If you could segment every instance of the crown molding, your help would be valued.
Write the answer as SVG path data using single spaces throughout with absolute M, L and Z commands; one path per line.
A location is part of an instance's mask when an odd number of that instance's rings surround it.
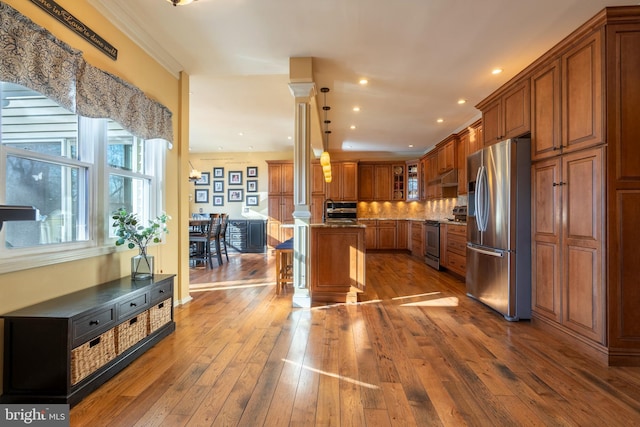
M 135 13 L 131 6 L 132 2 L 129 0 L 87 0 L 94 8 L 122 32 L 154 59 L 175 77 L 178 78 L 180 73 L 185 68 L 170 54 L 148 33 L 141 28 L 139 15 Z

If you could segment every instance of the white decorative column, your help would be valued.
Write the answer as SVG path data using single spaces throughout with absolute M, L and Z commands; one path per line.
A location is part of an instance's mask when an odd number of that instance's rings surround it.
M 311 157 L 310 130 L 311 97 L 315 95 L 315 84 L 311 82 L 301 82 L 297 83 L 290 83 L 289 87 L 295 99 L 295 130 L 294 153 L 294 248 L 293 271 L 293 284 L 294 288 L 293 307 L 311 307 L 311 302 L 309 272 L 310 232 L 310 220 L 311 216 L 310 205 L 310 161 Z

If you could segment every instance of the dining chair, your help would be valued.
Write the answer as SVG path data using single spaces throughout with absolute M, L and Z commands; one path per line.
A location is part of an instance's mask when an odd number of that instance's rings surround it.
M 194 230 L 190 230 L 189 236 L 190 244 L 190 261 L 194 261 L 196 263 L 200 261 L 206 262 L 209 266 L 209 268 L 213 268 L 212 253 L 212 243 L 213 241 L 215 246 L 215 239 L 220 228 L 219 215 L 217 214 L 211 214 L 208 221 L 205 221 L 199 224 Z M 218 264 L 221 265 L 222 263 L 221 257 L 218 254 Z
M 227 249 L 227 243 L 226 238 L 228 222 L 229 221 L 228 214 L 222 212 L 221 216 L 221 220 L 222 224 L 218 241 L 219 245 L 218 250 L 226 256 L 227 263 L 229 260 Z
M 219 267 L 223 264 L 220 241 L 220 237 L 222 226 L 223 218 L 222 214 L 216 213 L 211 214 L 212 221 L 212 229 L 209 240 L 209 246 L 210 264 L 212 264 L 213 255 L 215 255 L 217 259 Z

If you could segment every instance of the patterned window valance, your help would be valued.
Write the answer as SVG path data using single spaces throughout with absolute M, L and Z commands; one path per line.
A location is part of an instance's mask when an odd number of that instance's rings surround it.
M 134 135 L 145 139 L 160 138 L 173 142 L 172 113 L 164 106 L 146 96 L 141 90 L 113 75 L 91 65 L 82 58 L 82 53 L 56 38 L 50 33 L 5 3 L 0 2 L 0 80 L 18 84 L 40 92 L 74 113 L 88 117 L 113 119 Z

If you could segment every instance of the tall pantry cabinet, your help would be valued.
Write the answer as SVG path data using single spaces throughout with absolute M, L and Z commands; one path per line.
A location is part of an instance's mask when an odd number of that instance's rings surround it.
M 586 352 L 611 365 L 640 365 L 640 253 L 637 249 L 640 233 L 637 220 L 640 216 L 640 77 L 640 7 L 606 8 L 524 71 L 530 72 L 531 86 L 532 189 L 532 306 L 534 323 L 550 330 L 559 331 L 574 339 Z

